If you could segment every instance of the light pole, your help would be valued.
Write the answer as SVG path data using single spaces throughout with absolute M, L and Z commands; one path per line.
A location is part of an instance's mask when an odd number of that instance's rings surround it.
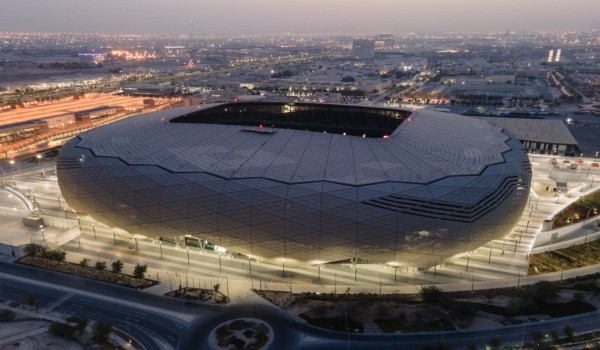
M 163 258 L 162 243 L 163 242 L 159 241 L 160 257 L 162 260 Z
M 96 233 L 95 227 L 95 223 L 92 223 L 93 232 L 94 236 L 94 240 L 95 239 L 97 238 Z
M 44 230 L 43 225 L 40 225 L 41 232 L 43 239 L 44 241 L 45 239 Z
M 189 251 L 189 247 L 186 246 L 187 258 L 187 262 L 189 266 L 190 263 L 190 258 Z
M 61 207 L 62 209 L 60 200 L 60 196 L 58 193 L 57 195 L 58 205 L 60 209 Z
M 218 255 L 219 259 L 219 269 L 221 273 L 222 270 L 222 265 L 221 254 L 219 251 Z
M 113 229 L 112 232 L 113 233 L 114 245 L 115 245 L 117 244 L 116 237 L 115 229 Z M 162 253 L 161 256 L 162 258 Z
M 320 283 L 320 275 L 321 265 L 319 264 L 317 264 L 318 273 L 318 277 L 317 282 Z

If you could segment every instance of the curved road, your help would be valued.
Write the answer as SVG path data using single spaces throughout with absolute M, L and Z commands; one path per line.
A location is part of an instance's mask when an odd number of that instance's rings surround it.
M 501 337 L 503 344 L 532 340 L 531 333 L 535 331 L 546 333 L 553 330 L 562 335 L 565 324 L 580 332 L 596 331 L 600 326 L 600 311 L 563 318 L 512 326 L 489 330 L 438 332 L 391 335 L 370 335 L 329 331 L 300 323 L 275 306 L 263 303 L 230 305 L 224 306 L 198 304 L 172 298 L 154 295 L 127 288 L 68 275 L 46 271 L 11 263 L 0 262 L 0 270 L 5 276 L 0 275 L 0 298 L 21 300 L 26 293 L 34 293 L 41 308 L 50 308 L 56 311 L 112 322 L 122 331 L 130 334 L 148 349 L 164 348 L 165 343 L 168 347 L 187 350 L 208 348 L 208 334 L 217 325 L 227 320 L 242 317 L 254 317 L 265 321 L 273 328 L 275 335 L 271 349 L 416 349 L 442 341 L 456 348 L 466 348 L 469 344 L 484 345 L 495 337 Z M 176 312 L 193 320 L 191 324 L 168 313 Z M 19 281 L 20 276 L 32 280 L 27 282 Z M 125 305 L 114 300 L 114 298 L 130 304 Z M 157 308 L 168 310 L 162 313 Z M 82 290 L 81 294 L 72 290 Z M 62 287 L 68 285 L 69 291 Z M 47 284 L 40 287 L 39 283 Z

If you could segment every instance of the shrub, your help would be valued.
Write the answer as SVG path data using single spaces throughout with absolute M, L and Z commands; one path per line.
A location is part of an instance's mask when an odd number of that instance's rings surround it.
M 113 329 L 113 328 L 112 324 L 105 322 L 99 322 L 95 323 L 92 329 L 92 340 L 97 343 L 101 344 L 106 342 L 109 336 Z
M 85 267 L 89 265 L 89 260 L 90 259 L 84 258 L 80 261 L 79 265 L 80 263 L 80 267 L 81 266 Z
M 48 329 L 48 333 L 52 335 L 64 338 L 72 338 L 74 334 L 77 329 L 67 324 L 57 322 L 53 322 L 49 325 Z
M 26 305 L 30 306 L 34 308 L 37 313 L 38 309 L 37 300 L 35 296 L 35 295 L 28 293 L 30 294 L 25 295 L 23 302 L 24 305 Z
M 141 265 L 139 262 L 134 268 L 133 275 L 134 277 L 139 278 L 144 278 L 144 276 L 147 270 L 147 265 Z
M 424 302 L 429 303 L 435 303 L 439 302 L 442 296 L 442 290 L 435 286 L 424 286 L 423 288 L 422 286 L 420 293 L 422 298 Z
M 112 267 L 112 271 L 116 273 L 120 273 L 122 271 L 124 263 L 120 260 L 115 260 L 117 261 L 112 262 L 111 267 Z
M 102 261 L 97 261 L 95 265 L 95 268 L 100 271 L 102 271 L 106 269 L 106 262 Z
M 82 317 L 70 316 L 65 319 L 67 322 L 76 324 L 76 327 L 75 327 L 79 334 L 82 334 L 83 332 L 86 328 L 89 322 L 88 318 Z
M 60 262 L 64 262 L 66 257 L 66 252 L 58 250 L 48 249 L 44 247 L 42 247 L 42 248 L 37 254 L 40 258 L 57 261 Z
M 222 337 L 226 337 L 233 333 L 231 331 L 226 325 L 223 325 L 216 330 L 216 333 L 217 337 L 221 338 Z
M 8 322 L 13 320 L 16 316 L 15 312 L 11 310 L 5 309 L 1 310 L 0 311 L 0 322 Z
M 25 245 L 23 249 L 23 252 L 25 256 L 36 256 L 40 253 L 39 252 L 45 249 L 44 247 L 38 244 L 31 243 L 26 245 Z
M 573 328 L 569 325 L 565 325 L 563 329 L 563 331 L 569 342 L 573 342 L 575 339 L 575 332 Z

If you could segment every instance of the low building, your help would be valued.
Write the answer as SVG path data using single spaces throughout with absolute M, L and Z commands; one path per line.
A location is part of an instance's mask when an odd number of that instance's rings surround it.
M 555 119 L 510 118 L 492 117 L 481 117 L 485 120 L 508 131 L 517 137 L 522 143 L 527 153 L 544 154 L 552 154 L 562 156 L 578 156 L 580 152 L 578 148 L 576 139 L 572 135 L 563 121 Z

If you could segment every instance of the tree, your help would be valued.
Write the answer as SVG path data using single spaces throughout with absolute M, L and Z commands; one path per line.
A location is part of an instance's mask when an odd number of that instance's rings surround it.
M 122 271 L 124 263 L 120 260 L 115 260 L 117 261 L 112 262 L 111 267 L 112 267 L 112 271 L 116 273 L 120 273 Z
M 102 261 L 97 261 L 95 265 L 95 268 L 100 271 L 101 271 L 105 270 L 106 266 L 106 262 Z
M 213 288 L 215 292 L 219 292 L 220 286 L 220 284 L 218 283 L 214 285 Z
M 104 343 L 107 341 L 108 337 L 113 330 L 113 328 L 112 324 L 105 322 L 99 322 L 95 323 L 92 329 L 92 340 L 97 343 Z
M 560 338 L 560 337 L 557 331 L 551 330 L 549 333 L 550 336 L 552 340 L 552 343 L 556 345 L 559 344 Z
M 133 276 L 137 278 L 144 278 L 144 276 L 147 270 L 147 265 L 143 265 L 139 263 L 138 262 L 134 268 L 133 275 Z
M 500 349 L 501 343 L 501 339 L 498 337 L 494 337 L 489 340 L 488 345 L 489 345 L 491 349 Z
M 80 263 L 80 266 L 87 267 L 89 264 L 89 260 L 88 258 L 84 258 L 80 261 L 79 265 Z
M 569 342 L 573 342 L 575 339 L 575 332 L 573 328 L 569 325 L 565 325 L 563 329 L 563 331 Z
M 26 295 L 23 301 L 23 304 L 26 305 L 30 306 L 36 310 L 34 311 L 38 312 L 39 309 L 35 295 L 34 295 L 30 293 Z

